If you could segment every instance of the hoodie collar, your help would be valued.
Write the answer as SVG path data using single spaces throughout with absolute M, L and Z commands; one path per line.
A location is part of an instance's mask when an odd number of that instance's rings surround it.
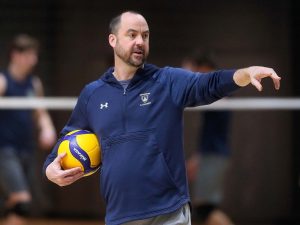
M 133 86 L 140 81 L 146 79 L 151 76 L 159 69 L 157 66 L 150 64 L 144 64 L 144 66 L 138 69 L 132 79 L 128 87 L 129 88 Z M 103 75 L 101 78 L 104 82 L 111 84 L 111 85 L 121 87 L 121 86 L 113 74 L 114 70 L 114 67 L 110 67 Z

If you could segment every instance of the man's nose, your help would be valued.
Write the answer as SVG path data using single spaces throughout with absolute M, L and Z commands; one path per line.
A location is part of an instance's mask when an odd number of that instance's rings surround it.
M 136 44 L 139 45 L 143 45 L 144 44 L 144 40 L 142 36 L 143 35 L 138 35 L 136 39 Z

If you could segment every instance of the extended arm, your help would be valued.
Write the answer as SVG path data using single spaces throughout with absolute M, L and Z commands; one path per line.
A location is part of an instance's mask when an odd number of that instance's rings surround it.
M 275 73 L 273 69 L 259 66 L 254 66 L 252 67 L 244 68 L 236 70 L 223 70 L 215 71 L 203 74 L 204 73 L 194 73 L 186 70 L 173 68 L 166 68 L 165 76 L 161 76 L 161 80 L 167 84 L 170 88 L 171 97 L 176 105 L 186 107 L 192 107 L 211 103 L 229 95 L 234 91 L 251 83 L 260 91 L 262 90 L 261 80 L 264 78 L 269 77 L 273 80 L 275 87 L 278 90 L 280 86 L 280 77 Z
M 262 91 L 261 79 L 268 77 L 270 77 L 273 81 L 276 90 L 279 90 L 280 86 L 280 81 L 281 79 L 272 68 L 263 67 L 259 66 L 253 66 L 246 68 L 240 69 L 235 72 L 233 76 L 233 79 L 237 85 L 242 86 L 240 87 L 246 86 L 251 83 L 253 85 L 260 91 Z

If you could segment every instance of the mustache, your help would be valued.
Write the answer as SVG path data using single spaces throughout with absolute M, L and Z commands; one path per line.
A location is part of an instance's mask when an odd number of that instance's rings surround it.
M 135 47 L 132 49 L 132 53 L 144 54 L 145 53 L 145 49 L 142 47 Z

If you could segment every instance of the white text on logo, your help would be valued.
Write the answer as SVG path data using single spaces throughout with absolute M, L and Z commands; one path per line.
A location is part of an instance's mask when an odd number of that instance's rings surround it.
M 81 160 L 87 161 L 86 160 L 88 159 L 82 154 L 81 154 L 79 150 L 75 148 L 74 147 L 74 152 L 77 153 Z

